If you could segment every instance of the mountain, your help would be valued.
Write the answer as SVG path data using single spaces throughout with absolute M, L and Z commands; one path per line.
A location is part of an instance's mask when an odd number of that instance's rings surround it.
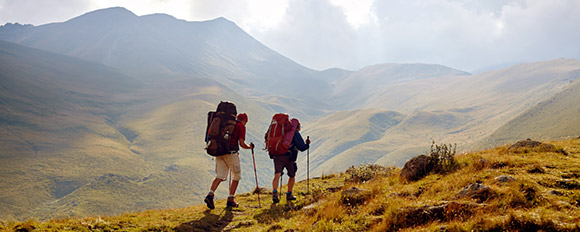
M 124 99 L 123 94 L 131 89 L 137 89 L 141 87 L 132 78 L 103 65 L 98 64 L 0 41 L 0 123 L 2 151 L 0 155 L 2 162 L 1 176 L 2 178 L 0 207 L 3 219 L 9 215 L 19 218 L 24 215 L 31 216 L 45 206 L 91 181 L 91 177 L 99 176 L 108 173 L 144 173 L 142 161 L 129 151 L 127 139 L 112 124 L 117 113 L 115 108 L 131 104 L 130 99 Z M 134 165 L 135 169 L 128 171 L 127 165 Z
M 1 218 L 62 217 L 95 214 L 108 214 L 153 208 L 175 207 L 201 199 L 213 177 L 212 172 L 214 164 L 210 157 L 204 154 L 202 137 L 192 142 L 192 133 L 202 135 L 205 127 L 205 117 L 180 117 L 184 115 L 201 115 L 215 107 L 214 103 L 224 99 L 235 99 L 239 107 L 267 115 L 262 108 L 209 79 L 167 81 L 162 84 L 141 82 L 110 67 L 80 59 L 0 41 L 0 123 L 2 151 L 0 155 L 2 159 L 0 175 L 2 179 L 0 206 Z M 258 125 L 249 130 L 249 140 L 258 141 L 256 137 Z M 257 164 L 264 166 L 270 166 L 268 157 L 257 157 Z M 262 182 L 267 179 L 266 170 L 260 170 Z M 250 124 L 267 119 L 254 116 Z M 253 162 L 248 155 L 241 159 L 247 164 Z M 251 166 L 245 165 L 244 171 L 250 174 Z M 240 190 L 249 191 L 250 186 L 241 186 Z M 247 182 L 254 179 L 247 175 L 243 178 Z
M 333 97 L 338 102 L 346 109 L 357 108 L 363 108 L 376 105 L 368 102 L 377 98 L 372 95 L 381 94 L 385 89 L 402 83 L 406 84 L 413 83 L 418 80 L 433 79 L 439 79 L 448 76 L 461 76 L 470 75 L 469 73 L 440 65 L 420 64 L 378 64 L 369 66 L 352 73 L 346 77 L 337 82 Z M 401 96 L 391 99 L 381 98 L 383 104 L 388 103 L 396 104 L 401 102 Z M 408 91 L 413 94 L 417 91 Z
M 569 74 L 571 84 L 559 93 L 545 101 L 539 103 L 513 119 L 509 121 L 483 140 L 478 143 L 479 147 L 485 148 L 491 146 L 505 144 L 521 138 L 548 139 L 564 139 L 577 138 L 580 134 L 580 105 L 577 103 L 580 98 L 580 82 L 577 78 L 580 74 L 580 68 Z M 574 77 L 577 80 L 573 81 Z
M 287 96 L 304 97 L 304 93 L 312 97 L 330 90 L 325 82 L 310 78 L 314 71 L 304 67 L 268 48 L 243 31 L 232 22 L 222 18 L 200 22 L 191 22 L 180 20 L 168 15 L 160 14 L 137 16 L 126 9 L 117 7 L 93 11 L 61 23 L 22 28 L 23 32 L 16 36 L 12 33 L 8 36 L 0 30 L 0 39 L 24 45 L 97 62 L 117 68 L 124 72 L 145 78 L 153 78 L 170 74 L 195 77 L 211 78 L 233 89 L 240 89 L 251 94 L 275 94 Z
M 458 144 L 460 152 L 480 148 L 478 144 L 505 124 L 539 103 L 556 95 L 580 77 L 577 71 L 580 67 L 580 60 L 559 59 L 550 61 L 522 64 L 495 71 L 472 75 L 447 69 L 451 74 L 417 77 L 403 65 L 382 65 L 386 67 L 397 67 L 402 73 L 394 72 L 378 73 L 372 83 L 377 83 L 374 91 L 363 91 L 359 100 L 351 96 L 350 100 L 363 109 L 376 108 L 386 112 L 397 112 L 397 123 L 381 127 L 381 131 L 372 141 L 362 137 L 368 130 L 369 118 L 373 117 L 374 111 L 366 110 L 347 111 L 334 113 L 322 119 L 303 126 L 305 135 L 310 135 L 314 145 L 310 151 L 317 158 L 310 158 L 313 175 L 318 175 L 342 171 L 351 166 L 366 163 L 401 166 L 412 156 L 427 152 L 432 141 L 447 143 Z M 569 106 L 569 110 L 557 110 L 570 113 L 566 114 L 553 113 L 553 120 L 575 120 L 575 107 Z M 425 73 L 436 73 L 438 66 L 414 64 L 422 71 L 436 69 Z M 396 80 L 382 86 L 376 80 L 390 80 L 390 75 L 396 76 Z M 520 140 L 522 137 L 513 136 L 504 143 Z M 558 132 L 554 131 L 550 136 L 541 138 L 558 138 Z M 565 127 L 570 123 L 554 122 L 559 127 Z M 367 77 L 357 71 L 349 75 L 353 76 Z M 306 166 L 306 159 L 302 158 L 299 162 L 299 166 Z M 350 115 L 349 120 L 343 120 L 344 115 Z M 526 131 L 522 127 L 512 131 Z M 382 123 L 386 123 L 391 119 L 382 119 Z M 359 72 L 368 73 L 368 69 L 363 69 Z M 574 99 L 574 95 L 566 99 Z

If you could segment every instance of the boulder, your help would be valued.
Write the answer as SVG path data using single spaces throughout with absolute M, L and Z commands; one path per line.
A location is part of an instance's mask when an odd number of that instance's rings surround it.
M 515 181 L 516 179 L 510 176 L 504 175 L 502 175 L 497 177 L 496 176 L 495 180 L 501 183 L 505 183 Z
M 531 151 L 546 152 L 557 152 L 559 151 L 554 145 L 540 142 L 531 140 L 529 137 L 528 139 L 519 141 L 509 147 L 508 146 L 508 151 L 514 152 L 517 153 L 526 153 L 531 150 Z
M 369 190 L 361 189 L 354 187 L 352 187 L 348 189 L 343 191 L 341 195 L 340 201 L 345 205 L 350 206 L 354 206 L 359 205 L 364 203 L 369 199 L 371 198 L 371 193 Z
M 444 202 L 437 205 L 427 205 L 416 207 L 407 207 L 400 209 L 398 213 L 399 223 L 403 228 L 408 227 L 427 224 L 433 222 L 444 222 L 456 220 L 464 220 L 468 218 L 472 215 L 474 210 L 481 207 L 480 205 L 472 203 L 450 202 Z
M 432 171 L 434 167 L 434 165 L 430 157 L 425 155 L 420 155 L 410 159 L 410 160 L 406 162 L 400 174 L 400 177 L 408 181 L 416 181 L 424 177 Z
M 468 197 L 479 200 L 477 201 L 479 202 L 483 202 L 492 197 L 496 194 L 495 193 L 492 189 L 487 186 L 480 183 L 475 183 L 467 186 L 462 189 L 458 194 L 461 197 Z
M 551 190 L 547 192 L 549 193 L 548 194 L 559 196 L 563 196 L 564 194 L 563 192 L 556 190 Z

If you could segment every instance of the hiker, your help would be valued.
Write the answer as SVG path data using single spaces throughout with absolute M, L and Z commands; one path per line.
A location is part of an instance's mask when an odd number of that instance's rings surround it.
M 229 140 L 229 153 L 215 157 L 216 161 L 216 169 L 215 167 L 216 176 L 211 185 L 210 191 L 204 200 L 208 208 L 213 209 L 215 208 L 214 201 L 214 192 L 222 181 L 227 180 L 227 175 L 231 170 L 232 176 L 232 180 L 229 191 L 229 196 L 227 200 L 227 207 L 238 207 L 239 205 L 234 200 L 234 196 L 240 180 L 241 178 L 241 170 L 239 154 L 239 147 L 246 149 L 254 149 L 254 143 L 246 144 L 245 140 L 246 130 L 245 126 L 248 120 L 248 116 L 244 113 L 239 113 L 236 122 L 232 135 Z
M 291 201 L 297 198 L 292 194 L 293 186 L 295 182 L 295 175 L 297 168 L 296 162 L 298 151 L 306 151 L 309 147 L 310 141 L 308 138 L 305 142 L 299 132 L 300 130 L 300 124 L 298 120 L 293 118 L 291 121 L 293 125 L 297 123 L 288 152 L 282 155 L 275 155 L 271 156 L 274 162 L 275 175 L 272 183 L 273 187 L 273 192 L 272 196 L 274 204 L 279 202 L 278 193 L 279 181 L 282 174 L 284 168 L 286 168 L 287 173 L 289 177 L 288 182 L 288 190 L 286 196 L 287 201 Z

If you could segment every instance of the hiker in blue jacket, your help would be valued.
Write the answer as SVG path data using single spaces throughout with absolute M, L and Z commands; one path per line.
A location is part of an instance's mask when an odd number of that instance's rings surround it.
M 289 177 L 288 184 L 288 192 L 286 193 L 286 197 L 288 201 L 295 200 L 296 198 L 292 193 L 293 186 L 295 182 L 295 175 L 297 168 L 296 162 L 298 151 L 306 151 L 309 147 L 310 141 L 308 138 L 305 142 L 299 132 L 300 130 L 300 124 L 299 122 L 294 135 L 288 153 L 284 155 L 273 156 L 274 161 L 275 175 L 272 183 L 273 185 L 273 203 L 279 203 L 278 193 L 277 189 L 278 189 L 280 177 L 281 177 L 283 170 L 285 167 Z

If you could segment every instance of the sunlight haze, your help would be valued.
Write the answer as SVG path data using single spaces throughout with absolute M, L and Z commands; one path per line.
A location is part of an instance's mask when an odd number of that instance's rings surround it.
M 445 0 L 421 1 L 326 0 L 322 1 L 298 0 L 293 1 L 245 0 L 240 1 L 226 0 L 215 1 L 205 0 L 97 0 L 48 0 L 44 1 L 26 0 L 0 0 L 0 24 L 15 23 L 39 25 L 64 21 L 97 9 L 120 6 L 140 15 L 163 13 L 188 21 L 200 21 L 223 17 L 235 23 L 265 45 L 307 67 L 317 70 L 340 68 L 354 71 L 369 65 L 381 63 L 423 63 L 440 64 L 471 72 L 479 72 L 518 63 L 560 58 L 580 58 L 580 47 L 577 42 L 580 38 L 580 1 L 568 0 L 544 1 L 536 0 L 484 1 L 467 1 Z

